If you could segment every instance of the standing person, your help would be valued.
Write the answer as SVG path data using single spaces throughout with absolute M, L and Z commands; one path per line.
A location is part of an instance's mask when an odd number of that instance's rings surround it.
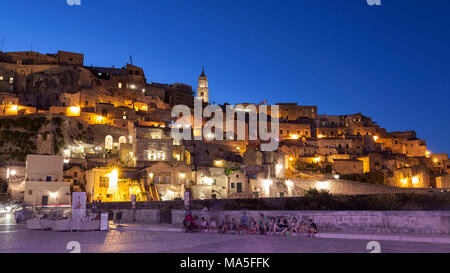
M 317 226 L 313 221 L 313 219 L 310 219 L 309 222 L 309 233 L 311 238 L 314 238 L 316 233 L 318 232 L 318 230 Z
M 248 229 L 248 217 L 246 215 L 246 210 L 244 210 L 243 215 L 241 218 L 240 225 L 240 230 L 241 230 L 243 235 L 247 233 Z
M 191 210 L 186 210 L 185 213 L 185 220 L 183 222 L 185 228 L 185 232 L 193 232 L 194 226 L 194 220 L 190 211 Z
M 264 235 L 266 233 L 267 229 L 267 221 L 264 215 L 265 214 L 260 214 L 260 216 L 258 220 L 258 230 L 260 235 Z
M 122 212 L 120 209 L 116 214 L 116 219 L 119 226 L 120 224 L 120 222 L 122 218 Z

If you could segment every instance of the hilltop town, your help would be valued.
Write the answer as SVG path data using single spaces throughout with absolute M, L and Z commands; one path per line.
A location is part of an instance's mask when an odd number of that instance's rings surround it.
M 432 153 L 427 150 L 426 141 L 417 137 L 414 131 L 388 132 L 369 117 L 359 113 L 348 115 L 319 115 L 318 107 L 279 102 L 279 147 L 277 151 L 264 152 L 259 149 L 261 140 L 220 140 L 212 139 L 175 141 L 169 132 L 176 119 L 171 116 L 171 109 L 176 105 L 186 105 L 193 109 L 195 99 L 201 100 L 204 106 L 208 105 L 215 90 L 209 90 L 207 74 L 203 70 L 198 78 L 197 90 L 186 84 L 149 82 L 142 68 L 130 63 L 122 67 L 106 67 L 84 66 L 84 54 L 61 51 L 51 55 L 26 50 L 26 52 L 0 52 L 0 176 L 8 185 L 8 193 L 12 199 L 21 199 L 33 205 L 70 203 L 70 192 L 85 191 L 90 202 L 96 200 L 104 202 L 129 201 L 132 195 L 139 201 L 182 199 L 185 191 L 189 191 L 194 199 L 274 197 L 298 196 L 311 187 L 338 193 L 352 194 L 398 192 L 412 190 L 437 190 L 450 187 L 450 163 L 446 153 Z M 38 172 L 44 169 L 48 172 L 44 176 Z

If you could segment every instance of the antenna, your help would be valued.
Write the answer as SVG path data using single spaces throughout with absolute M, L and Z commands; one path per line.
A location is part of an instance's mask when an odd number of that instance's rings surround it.
M 133 60 L 131 54 L 130 57 L 130 64 L 133 65 Z

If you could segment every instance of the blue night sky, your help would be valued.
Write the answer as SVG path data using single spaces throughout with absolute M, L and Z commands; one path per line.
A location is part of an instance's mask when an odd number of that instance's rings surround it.
M 182 82 L 195 87 L 203 64 L 209 80 L 211 101 L 218 103 L 259 102 L 266 99 L 271 103 L 282 102 L 297 102 L 303 105 L 317 105 L 320 114 L 350 114 L 362 112 L 390 131 L 414 129 L 420 138 L 426 138 L 430 152 L 450 152 L 450 115 L 449 111 L 450 93 L 450 0 L 381 0 L 382 6 L 368 6 L 365 0 L 270 0 L 179 0 L 140 0 L 81 0 L 81 6 L 68 6 L 65 0 L 43 0 L 37 1 L 15 0 L 2 2 L 0 40 L 4 39 L 2 51 L 22 51 L 31 49 L 44 53 L 55 53 L 58 49 L 85 53 L 85 65 L 122 67 L 133 55 L 134 63 L 144 68 L 148 81 L 164 83 Z

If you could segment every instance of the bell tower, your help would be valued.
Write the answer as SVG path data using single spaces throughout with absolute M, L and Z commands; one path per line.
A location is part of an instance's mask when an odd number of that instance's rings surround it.
M 205 103 L 209 103 L 209 95 L 208 80 L 206 76 L 204 70 L 204 66 L 202 69 L 202 72 L 198 79 L 197 97 L 202 98 L 202 101 Z

